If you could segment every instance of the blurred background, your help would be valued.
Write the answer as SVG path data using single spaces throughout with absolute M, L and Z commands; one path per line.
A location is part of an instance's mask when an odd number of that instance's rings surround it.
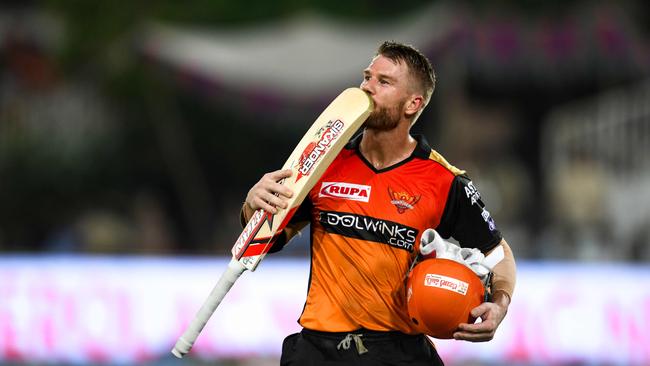
M 262 264 L 250 285 L 240 283 L 220 321 L 234 323 L 226 330 L 210 330 L 194 356 L 179 362 L 168 357 L 170 347 L 219 276 L 240 229 L 238 212 L 249 188 L 266 172 L 279 168 L 316 116 L 343 88 L 359 85 L 365 68 L 383 39 L 413 44 L 429 57 L 439 78 L 432 101 L 413 129 L 453 164 L 468 171 L 518 259 L 520 275 L 514 306 L 493 342 L 479 345 L 440 342 L 441 352 L 450 365 L 650 364 L 650 55 L 650 3 L 643 1 L 342 1 L 308 0 L 246 1 L 23 1 L 0 1 L 0 365 L 69 364 L 126 364 L 247 365 L 278 364 L 281 339 L 295 329 L 305 296 L 309 250 L 304 236 Z M 243 309 L 268 315 L 241 324 Z M 549 314 L 549 319 L 541 323 L 538 313 Z

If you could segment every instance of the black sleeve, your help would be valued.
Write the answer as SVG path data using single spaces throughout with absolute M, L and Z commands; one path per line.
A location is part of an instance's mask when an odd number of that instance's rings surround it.
M 279 251 L 310 221 L 310 217 L 312 206 L 309 196 L 308 195 L 298 208 L 283 231 L 278 236 L 268 253 L 274 253 Z
M 452 237 L 457 240 L 462 247 L 477 248 L 485 253 L 495 247 L 501 241 L 502 236 L 489 212 L 486 208 L 479 192 L 468 177 L 459 175 L 455 177 L 452 183 L 440 223 L 436 229 L 443 238 L 447 238 Z

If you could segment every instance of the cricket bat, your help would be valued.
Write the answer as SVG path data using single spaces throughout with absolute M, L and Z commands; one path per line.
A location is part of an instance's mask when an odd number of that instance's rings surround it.
M 226 269 L 198 312 L 185 331 L 178 339 L 172 351 L 176 357 L 181 358 L 188 353 L 207 322 L 229 290 L 245 270 L 254 271 L 259 263 L 270 249 L 306 196 L 341 150 L 367 118 L 373 109 L 373 103 L 369 96 L 359 88 L 348 88 L 335 98 L 316 120 L 297 145 L 281 169 L 293 169 L 292 177 L 284 179 L 280 182 L 290 188 L 294 194 L 289 200 L 287 209 L 281 209 L 275 215 L 260 209 L 254 213 L 232 248 L 232 258 Z

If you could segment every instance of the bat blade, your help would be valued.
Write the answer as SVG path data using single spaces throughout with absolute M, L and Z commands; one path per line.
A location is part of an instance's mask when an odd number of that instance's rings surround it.
M 246 269 L 254 271 L 257 266 L 291 218 L 308 193 L 352 136 L 361 126 L 373 109 L 373 103 L 367 94 L 358 88 L 349 88 L 344 91 L 322 112 L 297 145 L 283 166 L 283 169 L 290 169 L 294 172 L 291 177 L 284 179 L 282 183 L 293 191 L 294 195 L 289 199 L 287 209 L 280 210 L 277 214 L 273 215 L 262 210 L 257 210 L 235 243 L 232 250 L 233 257 L 240 261 Z
M 204 303 L 185 331 L 177 341 L 171 353 L 180 358 L 188 353 L 205 325 L 234 283 L 245 270 L 254 271 L 298 208 L 308 193 L 352 136 L 361 126 L 373 110 L 373 103 L 369 96 L 359 88 L 348 88 L 332 101 L 311 126 L 295 148 L 283 166 L 283 169 L 290 169 L 294 171 L 291 177 L 284 179 L 281 183 L 290 188 L 294 193 L 288 202 L 288 208 L 273 214 L 258 209 L 247 224 L 232 248 L 233 258 Z

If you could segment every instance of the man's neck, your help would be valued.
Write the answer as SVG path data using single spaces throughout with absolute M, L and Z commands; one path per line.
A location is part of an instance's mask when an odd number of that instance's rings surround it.
M 417 141 L 410 136 L 409 132 L 410 128 L 410 124 L 402 123 L 392 130 L 384 131 L 373 129 L 365 129 L 360 144 L 360 151 L 362 155 L 374 168 L 378 170 L 386 168 L 403 161 L 411 155 L 417 145 Z

